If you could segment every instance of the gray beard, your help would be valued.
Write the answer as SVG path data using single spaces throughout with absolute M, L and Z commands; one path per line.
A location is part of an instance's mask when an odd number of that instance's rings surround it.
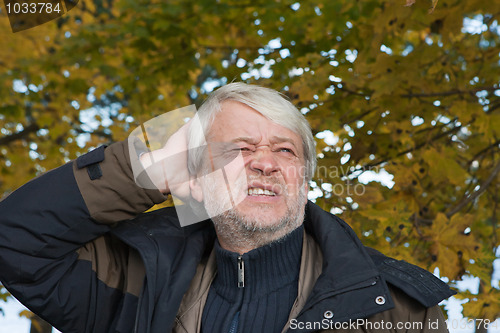
M 215 227 L 218 237 L 224 241 L 230 248 L 248 248 L 252 249 L 260 247 L 283 238 L 297 228 L 303 223 L 305 210 L 305 197 L 306 195 L 304 186 L 300 186 L 299 194 L 297 198 L 294 202 L 287 202 L 287 211 L 282 217 L 272 223 L 262 226 L 258 220 L 248 217 L 238 212 L 234 206 L 220 214 L 211 217 Z M 209 206 L 219 204 L 216 198 L 208 197 L 205 204 L 207 211 L 211 210 Z M 270 205 L 268 208 L 273 209 Z M 262 209 L 265 211 L 266 207 Z

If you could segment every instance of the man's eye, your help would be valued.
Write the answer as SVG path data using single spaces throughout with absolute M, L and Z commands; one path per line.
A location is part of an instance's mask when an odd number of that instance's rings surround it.
M 289 153 L 293 154 L 294 153 L 292 149 L 288 148 L 279 148 L 279 150 L 277 151 L 282 152 Z

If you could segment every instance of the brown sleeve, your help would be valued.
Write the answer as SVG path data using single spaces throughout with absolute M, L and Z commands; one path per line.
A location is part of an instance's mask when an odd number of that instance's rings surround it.
M 396 332 L 401 333 L 405 332 L 412 333 L 435 333 L 448 332 L 443 314 L 441 309 L 438 305 L 428 308 L 424 307 L 418 302 L 408 296 L 403 292 L 396 288 L 390 287 L 391 293 L 395 306 L 393 309 L 379 313 L 367 319 L 371 323 L 390 322 L 392 327 L 391 332 Z M 381 332 L 381 330 L 371 329 L 367 329 L 366 332 Z M 370 328 L 368 323 L 365 328 Z
M 106 234 L 85 245 L 77 250 L 79 260 L 89 261 L 92 265 L 92 269 L 96 274 L 98 279 L 103 282 L 106 286 L 139 297 L 145 273 L 144 265 L 138 252 L 111 235 Z
M 99 164 L 101 174 L 99 178 L 94 177 L 90 177 L 87 167 L 78 168 L 76 160 L 73 164 L 73 170 L 79 188 L 91 216 L 97 221 L 103 223 L 114 223 L 123 220 L 132 218 L 150 208 L 155 204 L 163 202 L 167 197 L 158 190 L 147 190 L 138 186 L 135 182 L 131 166 L 127 140 L 110 145 L 104 151 L 104 159 Z

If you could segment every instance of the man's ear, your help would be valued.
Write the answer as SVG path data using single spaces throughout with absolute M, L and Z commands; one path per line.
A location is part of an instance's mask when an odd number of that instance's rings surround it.
M 308 181 L 304 181 L 305 193 L 305 204 L 307 204 L 308 198 L 308 194 L 307 196 L 309 189 L 309 183 Z
M 198 178 L 192 176 L 189 182 L 191 193 L 191 195 L 196 201 L 201 202 L 203 201 L 203 194 L 200 182 L 199 182 Z

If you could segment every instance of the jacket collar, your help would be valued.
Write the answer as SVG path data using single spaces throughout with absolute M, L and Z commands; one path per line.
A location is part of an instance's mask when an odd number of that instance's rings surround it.
M 184 295 L 176 317 L 175 324 L 172 332 L 200 332 L 203 308 L 207 298 L 210 286 L 217 272 L 215 254 L 214 248 L 208 258 L 204 260 L 199 264 L 195 275 L 186 294 Z M 321 264 L 323 256 L 319 247 L 312 237 L 304 232 L 302 249 L 301 264 L 299 274 L 298 295 L 289 316 L 288 322 L 289 324 L 291 319 L 296 318 L 300 311 L 304 306 L 313 287 L 315 282 L 321 273 Z M 283 330 L 284 333 L 288 329 L 288 325 Z
M 212 286 L 220 297 L 232 301 L 238 299 L 241 290 L 243 290 L 243 303 L 258 299 L 289 284 L 296 284 L 298 280 L 302 247 L 303 243 L 303 227 L 300 226 L 279 240 L 252 250 L 242 255 L 238 253 L 227 250 L 221 247 L 220 243 L 216 241 L 214 246 L 216 254 L 217 270 L 217 275 L 213 282 Z
M 304 223 L 306 232 L 311 236 L 322 255 L 323 260 L 315 260 L 316 270 L 321 264 L 321 273 L 317 278 L 300 313 L 296 317 L 298 321 L 318 322 L 324 319 L 330 319 L 335 322 L 366 317 L 393 308 L 393 303 L 387 285 L 381 276 L 371 258 L 354 232 L 346 223 L 339 218 L 325 211 L 309 201 L 306 207 L 306 217 Z
M 321 322 L 324 318 L 336 321 L 345 321 L 351 319 L 364 318 L 373 314 L 390 309 L 393 305 L 386 283 L 380 276 L 372 260 L 355 234 L 347 224 L 335 216 L 323 210 L 309 201 L 306 207 L 305 229 L 300 271 L 298 296 L 290 314 L 289 321 L 295 318 L 299 321 L 308 322 Z M 210 257 L 199 264 L 195 275 L 188 290 L 183 299 L 177 315 L 174 332 L 190 332 L 199 331 L 202 311 L 210 286 L 216 273 L 215 257 L 213 251 Z M 285 327 L 283 332 L 289 328 Z
M 317 243 L 326 260 L 323 260 L 322 267 L 322 273 L 318 279 L 310 297 L 312 301 L 323 294 L 342 289 L 368 279 L 377 277 L 379 274 L 371 258 L 358 238 L 351 228 L 343 221 L 337 217 L 325 211 L 311 202 L 308 202 L 306 209 L 306 217 L 304 223 L 306 231 L 311 235 Z

